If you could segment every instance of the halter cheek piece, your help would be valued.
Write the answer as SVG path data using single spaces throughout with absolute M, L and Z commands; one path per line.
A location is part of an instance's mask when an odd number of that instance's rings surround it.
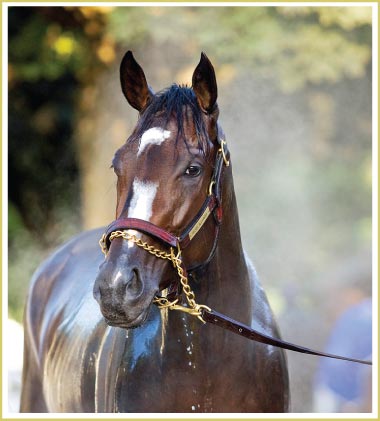
M 217 152 L 214 169 L 209 186 L 208 194 L 200 210 L 190 223 L 179 237 L 147 221 L 135 218 L 119 218 L 108 226 L 99 243 L 104 255 L 108 253 L 111 242 L 114 238 L 120 237 L 132 242 L 158 258 L 166 259 L 171 261 L 178 274 L 179 282 L 173 283 L 169 288 L 169 294 L 165 297 L 155 297 L 153 301 L 160 309 L 178 310 L 195 316 L 204 323 L 211 323 L 251 340 L 301 353 L 372 365 L 372 361 L 365 361 L 316 351 L 269 336 L 213 310 L 204 305 L 196 303 L 195 296 L 188 283 L 187 272 L 181 257 L 181 250 L 187 247 L 206 222 L 210 215 L 214 216 L 215 225 L 214 242 L 210 253 L 206 261 L 201 264 L 189 268 L 188 271 L 193 270 L 210 262 L 216 250 L 220 225 L 222 221 L 222 208 L 221 187 L 223 168 L 229 166 L 229 153 L 225 140 L 218 136 L 219 148 Z M 137 230 L 157 239 L 161 242 L 170 247 L 170 252 L 163 251 L 152 246 L 133 235 L 127 230 Z M 181 288 L 187 300 L 187 306 L 182 305 L 181 294 Z

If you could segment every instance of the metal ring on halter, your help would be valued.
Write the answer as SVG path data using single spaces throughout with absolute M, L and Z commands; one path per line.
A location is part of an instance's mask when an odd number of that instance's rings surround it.
M 223 139 L 222 138 L 220 144 L 221 146 L 219 150 L 222 154 L 224 162 L 227 168 L 228 166 L 229 168 L 230 163 L 228 159 L 227 158 L 226 154 L 225 147 L 227 144 L 227 142 Z
M 210 183 L 208 191 L 208 195 L 210 196 L 212 195 L 212 191 L 213 187 L 215 184 L 215 180 L 212 180 Z

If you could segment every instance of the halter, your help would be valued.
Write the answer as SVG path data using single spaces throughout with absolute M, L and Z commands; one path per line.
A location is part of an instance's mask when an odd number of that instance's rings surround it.
M 281 340 L 267 335 L 211 309 L 205 305 L 196 303 L 195 296 L 188 283 L 187 272 L 193 270 L 210 262 L 216 249 L 219 231 L 223 214 L 222 209 L 221 186 L 223 168 L 229 166 L 230 162 L 226 141 L 218 135 L 217 139 L 219 146 L 216 156 L 215 166 L 210 182 L 207 196 L 200 210 L 179 237 L 147 221 L 135 218 L 119 218 L 109 225 L 99 242 L 102 252 L 107 255 L 112 239 L 122 238 L 133 243 L 158 258 L 169 260 L 177 271 L 179 282 L 170 285 L 171 291 L 166 297 L 158 296 L 152 300 L 160 309 L 166 309 L 182 311 L 196 317 L 204 323 L 210 323 L 254 341 L 301 353 L 359 363 L 372 366 L 372 362 L 317 351 Z M 186 270 L 181 255 L 182 249 L 186 248 L 204 225 L 210 215 L 214 216 L 215 226 L 214 243 L 208 258 L 201 264 Z M 163 251 L 145 242 L 127 231 L 131 229 L 140 231 L 159 240 L 170 248 L 170 252 Z M 184 294 L 187 302 L 186 306 L 182 305 L 180 288 Z
M 229 166 L 229 153 L 225 139 L 218 137 L 219 148 L 216 157 L 214 169 L 208 189 L 208 194 L 201 208 L 196 215 L 183 231 L 181 235 L 177 236 L 153 224 L 148 221 L 136 218 L 127 218 L 121 217 L 112 222 L 106 229 L 102 243 L 102 251 L 107 252 L 110 246 L 110 240 L 111 233 L 117 230 L 122 230 L 131 229 L 143 232 L 157 239 L 171 247 L 179 247 L 182 249 L 186 248 L 205 223 L 209 216 L 213 213 L 218 230 L 222 220 L 221 193 L 221 184 L 223 164 L 227 167 Z
M 170 260 L 176 270 L 180 281 L 169 286 L 170 292 L 167 297 L 155 297 L 153 301 L 160 309 L 168 308 L 172 310 L 179 310 L 196 316 L 205 324 L 200 310 L 204 308 L 211 311 L 209 307 L 195 303 L 195 295 L 188 283 L 187 273 L 207 264 L 211 261 L 216 249 L 223 214 L 222 209 L 221 186 L 223 168 L 230 166 L 229 153 L 226 142 L 222 137 L 218 136 L 217 139 L 219 147 L 216 155 L 214 168 L 208 188 L 208 194 L 202 206 L 196 215 L 183 231 L 181 235 L 177 236 L 147 221 L 136 218 L 118 218 L 109 225 L 99 242 L 101 249 L 106 256 L 112 240 L 120 237 L 132 242 L 158 258 Z M 187 247 L 209 218 L 210 214 L 214 216 L 215 228 L 213 245 L 207 259 L 201 264 L 186 269 L 182 260 L 182 250 Z M 128 232 L 129 229 L 140 231 L 153 237 L 170 247 L 170 253 L 162 251 L 136 237 Z M 181 305 L 181 298 L 180 289 L 182 289 L 187 301 L 188 307 Z

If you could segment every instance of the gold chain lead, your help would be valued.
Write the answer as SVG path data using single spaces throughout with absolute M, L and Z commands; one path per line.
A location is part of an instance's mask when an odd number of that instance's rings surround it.
M 170 253 L 160 250 L 136 237 L 135 235 L 129 233 L 125 230 L 118 230 L 111 233 L 109 239 L 111 241 L 116 238 L 120 237 L 135 244 L 156 257 L 163 259 L 170 260 L 176 269 L 189 307 L 186 307 L 178 304 L 178 299 L 170 301 L 165 297 L 155 297 L 153 301 L 160 309 L 166 309 L 182 311 L 197 317 L 201 321 L 205 323 L 202 317 L 202 308 L 212 311 L 211 309 L 205 305 L 197 304 L 195 300 L 195 295 L 188 283 L 188 279 L 184 272 L 182 265 L 181 250 L 179 246 L 177 246 L 177 255 L 173 247 L 170 248 Z M 102 251 L 106 256 L 108 251 L 106 243 L 106 237 L 104 233 L 99 242 Z

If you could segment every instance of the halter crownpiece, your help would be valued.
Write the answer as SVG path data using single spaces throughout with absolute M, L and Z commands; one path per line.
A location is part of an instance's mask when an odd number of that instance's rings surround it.
M 147 221 L 135 218 L 119 218 L 109 225 L 99 242 L 102 252 L 107 255 L 111 242 L 115 238 L 122 238 L 133 243 L 156 257 L 171 261 L 177 273 L 182 291 L 186 298 L 187 306 L 181 304 L 180 296 L 175 296 L 173 300 L 168 297 L 156 296 L 152 301 L 161 309 L 165 309 L 181 311 L 196 317 L 203 323 L 211 323 L 244 337 L 254 341 L 301 353 L 364 364 L 372 366 L 372 362 L 317 351 L 297 345 L 269 336 L 213 310 L 205 305 L 196 303 L 194 293 L 188 283 L 187 271 L 182 261 L 181 250 L 189 245 L 192 240 L 204 225 L 210 215 L 214 214 L 215 228 L 214 244 L 207 260 L 201 266 L 210 262 L 216 249 L 220 225 L 222 221 L 222 210 L 221 191 L 222 169 L 230 166 L 229 153 L 226 141 L 218 136 L 219 148 L 217 152 L 215 165 L 208 189 L 208 194 L 200 210 L 181 235 L 177 236 Z M 170 252 L 163 251 L 145 242 L 127 231 L 131 229 L 140 231 L 153 237 L 170 247 Z

